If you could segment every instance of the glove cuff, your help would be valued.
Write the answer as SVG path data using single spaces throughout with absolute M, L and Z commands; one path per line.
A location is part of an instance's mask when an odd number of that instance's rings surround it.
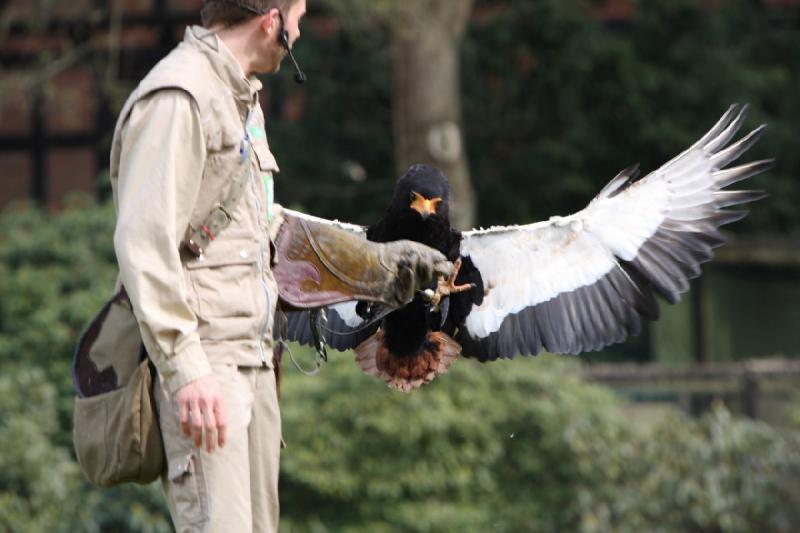
M 392 261 L 385 256 L 385 246 L 372 242 L 352 232 L 330 225 L 285 214 L 285 220 L 278 233 L 275 244 L 276 250 L 273 269 L 280 297 L 291 306 L 299 308 L 313 308 L 353 300 L 362 300 L 379 303 L 393 307 L 398 305 L 393 294 L 397 268 L 392 269 Z

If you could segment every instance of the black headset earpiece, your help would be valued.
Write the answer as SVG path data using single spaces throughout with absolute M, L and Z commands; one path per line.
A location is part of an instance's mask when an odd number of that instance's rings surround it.
M 282 28 L 279 34 L 279 43 L 282 47 L 288 51 L 290 51 L 289 48 L 289 40 L 288 31 Z
M 294 66 L 296 71 L 294 79 L 295 79 L 296 83 L 301 84 L 305 82 L 307 78 L 304 72 L 300 68 L 292 52 L 289 41 L 289 36 L 288 32 L 285 28 L 284 18 L 281 12 L 279 10 L 279 15 L 281 26 L 278 38 L 279 43 L 287 52 Z

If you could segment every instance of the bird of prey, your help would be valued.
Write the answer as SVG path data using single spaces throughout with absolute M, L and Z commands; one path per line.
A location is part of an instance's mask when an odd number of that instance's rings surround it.
M 766 128 L 762 125 L 736 142 L 731 142 L 745 120 L 746 106 L 733 105 L 699 141 L 659 168 L 639 179 L 638 165 L 627 168 L 614 177 L 584 209 L 572 215 L 531 224 L 459 232 L 450 227 L 448 212 L 449 193 L 445 176 L 434 168 L 416 164 L 398 181 L 385 216 L 369 227 L 342 225 L 374 241 L 415 240 L 442 251 L 458 268 L 457 274 L 419 293 L 411 303 L 398 310 L 377 309 L 363 302 L 348 302 L 328 307 L 321 325 L 310 322 L 308 311 L 288 313 L 287 339 L 311 344 L 317 325 L 328 344 L 339 350 L 354 349 L 357 361 L 364 371 L 382 378 L 389 387 L 407 392 L 428 383 L 448 369 L 459 354 L 485 362 L 547 352 L 567 354 L 595 351 L 640 332 L 643 320 L 656 320 L 659 312 L 655 294 L 674 304 L 689 287 L 689 280 L 700 275 L 700 264 L 711 259 L 713 249 L 725 243 L 720 226 L 742 219 L 747 211 L 723 209 L 765 197 L 763 191 L 729 190 L 724 188 L 770 168 L 772 159 L 727 167 L 756 142 Z

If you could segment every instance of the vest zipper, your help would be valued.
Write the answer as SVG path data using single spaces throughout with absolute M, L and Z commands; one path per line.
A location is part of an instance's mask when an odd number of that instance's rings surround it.
M 264 348 L 264 338 L 267 332 L 270 320 L 272 317 L 272 304 L 268 286 L 264 278 L 265 258 L 264 259 L 265 249 L 263 239 L 259 239 L 259 252 L 258 256 L 259 278 L 267 303 L 266 316 L 259 333 L 258 344 L 261 362 L 263 366 L 270 366 Z M 255 220 L 257 231 L 266 231 L 262 228 L 261 219 L 263 212 L 262 207 L 256 187 L 256 181 L 261 181 L 256 179 L 253 169 L 254 162 L 252 155 L 252 141 L 249 136 L 249 123 L 253 113 L 252 109 L 250 109 L 245 124 L 245 141 L 251 144 L 251 155 L 249 163 L 250 167 L 250 189 L 254 199 L 257 214 Z
M 264 256 L 265 250 L 263 240 L 259 240 L 259 253 L 258 257 L 259 273 L 259 279 L 266 298 L 267 305 L 266 312 L 267 310 L 266 318 L 262 325 L 259 336 L 258 343 L 261 360 L 264 366 L 269 366 L 263 345 L 272 313 L 271 309 L 272 305 L 268 287 L 264 279 L 264 274 L 265 260 Z M 257 210 L 258 216 L 256 221 L 259 231 L 261 228 L 262 207 L 255 187 L 256 179 L 254 179 L 251 166 L 251 192 L 253 195 Z

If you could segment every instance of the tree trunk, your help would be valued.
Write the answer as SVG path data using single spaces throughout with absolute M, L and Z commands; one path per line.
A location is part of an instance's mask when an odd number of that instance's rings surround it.
M 456 228 L 465 229 L 473 226 L 476 210 L 474 192 L 471 184 L 462 131 L 459 66 L 459 47 L 471 10 L 473 0 L 451 0 L 432 2 L 428 0 L 406 0 L 401 9 L 395 11 L 389 23 L 392 29 L 393 121 L 396 165 L 399 177 L 413 163 L 426 163 L 440 168 L 449 179 L 451 194 L 451 221 Z

